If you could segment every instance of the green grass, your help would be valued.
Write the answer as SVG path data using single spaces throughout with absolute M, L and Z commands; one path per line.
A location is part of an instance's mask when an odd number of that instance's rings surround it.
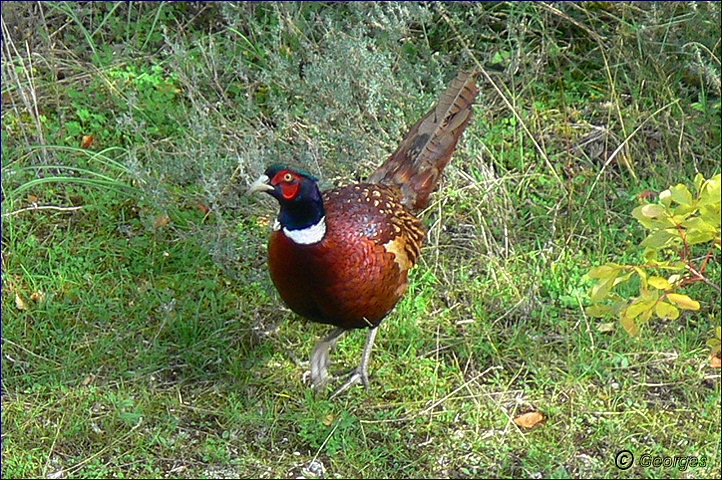
M 720 477 L 720 373 L 709 367 L 707 340 L 720 320 L 719 294 L 701 285 L 690 291 L 703 307 L 674 321 L 653 320 L 635 337 L 586 315 L 589 268 L 609 260 L 639 262 L 644 231 L 630 215 L 641 192 L 690 182 L 698 170 L 707 178 L 720 171 L 719 3 L 395 3 L 7 2 L 3 4 L 2 105 L 2 477 L 413 477 Z M 405 296 L 382 325 L 371 360 L 371 390 L 356 388 L 334 400 L 311 390 L 304 375 L 313 344 L 328 328 L 298 319 L 281 302 L 266 271 L 265 244 L 276 204 L 244 195 L 245 188 L 269 163 L 289 162 L 321 177 L 323 187 L 361 180 L 390 153 L 460 67 L 483 68 L 490 76 L 477 79 L 481 92 L 471 122 L 424 217 L 429 235 Z M 342 375 L 356 364 L 366 335 L 351 331 L 332 354 L 332 371 Z M 645 465 L 643 456 L 696 458 L 705 465 L 678 467 Z M 535 410 L 546 418 L 531 430 L 515 426 L 512 419 Z M 629 471 L 617 468 L 614 457 L 623 449 L 636 456 Z M 720 285 L 719 254 L 709 266 L 708 276 Z M 93 135 L 93 146 L 79 150 L 82 135 Z

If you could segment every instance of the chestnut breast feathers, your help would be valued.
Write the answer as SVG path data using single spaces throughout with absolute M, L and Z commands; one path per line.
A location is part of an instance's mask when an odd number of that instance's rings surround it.
M 413 266 L 418 258 L 425 234 L 422 224 L 398 199 L 401 194 L 396 187 L 376 184 L 357 184 L 335 189 L 323 193 L 325 207 L 329 218 L 341 219 L 333 227 L 338 238 L 350 243 L 355 243 L 359 240 L 372 241 L 375 245 L 382 246 L 385 251 L 394 255 L 394 261 L 401 272 L 406 272 Z

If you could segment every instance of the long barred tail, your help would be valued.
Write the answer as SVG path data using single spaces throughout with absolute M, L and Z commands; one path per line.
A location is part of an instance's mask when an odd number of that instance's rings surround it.
M 456 145 L 467 125 L 472 111 L 472 102 L 479 92 L 473 80 L 474 72 L 461 71 L 442 94 L 437 105 L 416 123 L 410 130 L 398 148 L 367 180 L 371 183 L 377 183 L 397 186 L 402 191 L 402 201 L 406 207 L 414 211 L 420 210 L 426 207 L 430 193 L 436 188 L 440 175 L 450 159 Z

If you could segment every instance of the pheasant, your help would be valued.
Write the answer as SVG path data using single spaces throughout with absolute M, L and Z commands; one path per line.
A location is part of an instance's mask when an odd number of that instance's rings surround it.
M 268 264 L 271 278 L 284 302 L 295 313 L 312 321 L 337 327 L 314 347 L 310 361 L 311 380 L 315 389 L 328 382 L 329 353 L 340 336 L 347 330 L 369 328 L 360 362 L 346 382 L 335 391 L 333 397 L 359 382 L 368 388 L 368 362 L 379 324 L 392 310 L 407 288 L 408 273 L 418 259 L 425 234 L 422 222 L 414 215 L 427 206 L 430 193 L 436 188 L 440 176 L 470 119 L 472 103 L 478 92 L 471 72 L 461 71 L 442 94 L 437 105 L 413 126 L 396 151 L 364 182 L 320 192 L 316 178 L 305 171 L 276 164 L 270 166 L 249 188 L 249 193 L 266 192 L 280 203 L 280 212 L 274 223 L 268 246 Z

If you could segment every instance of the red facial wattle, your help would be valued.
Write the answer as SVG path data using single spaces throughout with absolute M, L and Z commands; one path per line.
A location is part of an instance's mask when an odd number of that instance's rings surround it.
M 271 184 L 280 186 L 282 197 L 286 200 L 291 200 L 295 198 L 298 193 L 300 185 L 300 179 L 298 174 L 289 170 L 281 170 L 275 175 L 271 181 Z

